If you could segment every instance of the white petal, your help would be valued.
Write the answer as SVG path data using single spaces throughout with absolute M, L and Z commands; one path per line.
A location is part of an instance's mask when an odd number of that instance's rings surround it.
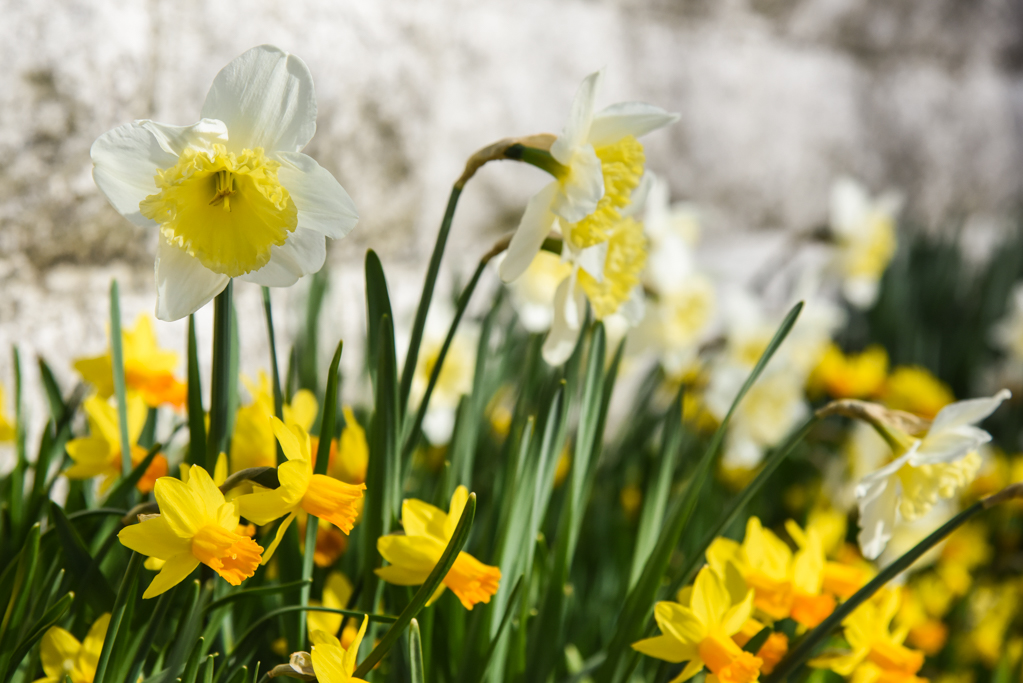
M 163 149 L 169 153 L 179 157 L 187 147 L 194 147 L 210 151 L 212 144 L 217 143 L 225 144 L 228 140 L 228 131 L 225 122 L 213 119 L 202 119 L 198 123 L 187 126 L 175 126 L 164 124 L 149 120 L 137 120 L 135 123 L 153 134 Z
M 846 280 L 843 285 L 843 293 L 848 302 L 855 307 L 861 310 L 869 309 L 876 302 L 879 292 L 879 282 L 876 278 L 864 277 L 854 277 Z
M 977 424 L 993 413 L 1003 402 L 1011 397 L 1011 392 L 1006 389 L 1003 389 L 991 397 L 986 397 L 955 402 L 941 409 L 935 418 L 928 434 L 934 434 L 940 431 L 960 426 Z
M 679 120 L 680 114 L 668 112 L 658 107 L 640 102 L 624 102 L 611 105 L 600 112 L 594 117 L 587 142 L 597 147 L 613 144 L 630 135 L 636 138 L 666 126 Z
M 576 261 L 580 268 L 584 270 L 599 283 L 602 283 L 604 279 L 604 268 L 606 260 L 608 248 L 608 242 L 602 242 L 591 247 L 583 249 L 579 252 Z
M 195 258 L 190 255 L 182 248 L 172 245 L 161 235 L 158 243 L 155 267 L 156 274 L 157 296 L 156 318 L 165 321 L 176 321 L 194 312 L 210 301 L 226 287 L 230 278 L 207 269 Z
M 93 143 L 90 152 L 94 165 L 93 176 L 97 185 L 116 210 L 135 224 L 142 227 L 155 226 L 156 223 L 143 216 L 139 210 L 140 201 L 157 192 L 155 180 L 157 169 L 172 167 L 177 161 L 177 157 L 163 149 L 154 135 L 142 127 L 133 123 L 120 126 L 103 134 Z
M 298 210 L 298 227 L 315 231 L 333 239 L 341 239 L 351 232 L 359 218 L 354 202 L 336 179 L 309 156 L 295 151 L 275 155 L 283 163 L 278 172 L 279 179 L 290 194 Z
M 554 214 L 550 212 L 550 205 L 559 188 L 559 182 L 553 181 L 530 199 L 519 225 L 510 242 L 506 255 L 499 268 L 500 277 L 506 282 L 514 281 L 522 275 L 532 262 L 550 231 L 555 218 Z
M 585 144 L 589 136 L 594 113 L 596 95 L 600 88 L 603 77 L 603 70 L 592 73 L 586 77 L 579 87 L 575 96 L 570 114 L 561 134 L 552 145 L 550 152 L 555 159 L 565 165 L 569 165 L 577 148 Z
M 882 477 L 867 485 L 861 484 L 857 487 L 861 529 L 858 538 L 862 554 L 869 559 L 874 559 L 878 557 L 891 538 L 896 519 L 898 496 L 898 486 L 897 477 Z
M 837 234 L 846 235 L 854 233 L 861 228 L 870 211 L 870 199 L 864 187 L 856 181 L 848 177 L 842 176 L 832 184 L 830 202 L 830 219 L 831 227 Z
M 270 260 L 259 270 L 243 275 L 239 279 L 270 287 L 288 287 L 294 285 L 302 276 L 318 272 L 322 267 L 326 257 L 325 237 L 319 232 L 299 226 L 287 239 L 283 246 L 272 246 Z
M 567 176 L 560 180 L 560 191 L 554 197 L 551 210 L 557 215 L 570 223 L 578 222 L 595 211 L 598 203 L 604 194 L 604 181 L 601 163 L 592 146 L 587 145 L 577 150 L 574 156 Z
M 941 463 L 950 463 L 976 450 L 982 445 L 991 441 L 991 434 L 979 428 L 971 426 L 962 426 L 951 429 L 946 429 L 934 434 L 929 434 L 920 444 L 919 448 L 914 452 L 910 461 L 913 466 Z
M 218 73 L 207 95 L 201 114 L 203 118 L 217 119 L 226 123 L 230 134 L 230 148 L 236 151 L 245 148 L 262 148 L 268 153 L 279 151 L 300 151 L 315 133 L 316 103 L 311 74 L 302 60 L 273 46 L 263 45 L 249 50 L 233 60 Z
M 560 284 L 555 294 L 554 317 L 550 331 L 542 349 L 542 354 L 545 361 L 552 366 L 559 366 L 569 359 L 575 348 L 581 329 L 581 319 L 585 304 L 585 299 L 580 289 L 574 286 L 575 277 L 568 277 Z
M 632 327 L 638 326 L 645 316 L 646 308 L 646 298 L 642 285 L 636 285 L 631 291 L 628 299 L 622 304 L 617 313 L 621 315 L 628 323 Z

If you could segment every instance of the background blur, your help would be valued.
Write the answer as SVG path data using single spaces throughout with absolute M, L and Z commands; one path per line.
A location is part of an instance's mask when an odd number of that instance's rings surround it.
M 155 234 L 144 234 L 114 212 L 92 183 L 89 146 L 105 130 L 140 117 L 180 125 L 194 122 L 213 77 L 228 61 L 251 46 L 270 42 L 304 58 L 314 75 L 319 103 L 318 131 L 307 152 L 338 177 L 358 205 L 362 221 L 349 238 L 330 246 L 331 286 L 320 327 L 332 347 L 339 336 L 355 341 L 363 327 L 362 260 L 368 246 L 382 254 L 399 317 L 413 307 L 451 183 L 472 151 L 503 136 L 559 131 L 579 81 L 595 68 L 608 68 L 600 105 L 634 98 L 682 113 L 680 123 L 645 139 L 650 168 L 669 179 L 674 198 L 692 200 L 700 207 L 707 260 L 728 251 L 717 267 L 750 273 L 749 262 L 770 258 L 786 232 L 810 231 L 827 220 L 828 187 L 839 173 L 859 177 L 873 192 L 895 187 L 907 197 L 903 225 L 936 232 L 962 231 L 963 246 L 977 257 L 1014 223 L 1023 184 L 1021 169 L 1023 94 L 1023 3 L 1017 0 L 621 0 L 590 1 L 504 0 L 219 2 L 192 0 L 1 0 L 0 10 L 0 220 L 0 381 L 10 386 L 11 368 L 6 349 L 17 342 L 28 360 L 41 352 L 67 381 L 72 357 L 103 352 L 111 276 L 121 281 L 125 326 L 154 305 L 153 264 Z M 491 164 L 475 177 L 463 196 L 443 273 L 463 272 L 517 221 L 527 198 L 546 181 L 537 170 L 517 164 Z M 243 373 L 268 365 L 258 288 L 241 283 L 235 292 L 242 326 Z M 281 348 L 287 348 L 300 317 L 302 286 L 274 293 Z M 184 321 L 156 326 L 163 345 L 184 349 Z M 208 360 L 210 307 L 200 312 L 200 353 Z M 357 368 L 361 356 L 347 345 L 344 364 Z

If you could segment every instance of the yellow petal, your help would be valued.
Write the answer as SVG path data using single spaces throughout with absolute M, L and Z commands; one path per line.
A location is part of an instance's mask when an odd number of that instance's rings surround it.
M 263 555 L 260 564 L 265 565 L 271 558 L 282 540 L 287 529 L 296 516 L 296 512 L 291 512 L 278 527 L 274 539 Z
M 181 537 L 190 538 L 202 527 L 215 521 L 198 498 L 190 485 L 171 477 L 160 477 L 154 487 L 154 493 L 160 508 L 161 514 L 175 534 Z M 190 481 L 201 468 L 194 466 L 188 470 Z
M 74 364 L 74 368 L 82 377 L 88 383 L 95 387 L 100 398 L 109 398 L 114 392 L 111 358 L 108 353 L 100 356 L 78 359 Z
M 213 477 L 214 482 L 218 487 L 224 483 L 228 475 L 228 462 L 227 453 L 221 452 L 218 456 Z
M 285 406 L 284 412 L 286 421 L 290 424 L 295 424 L 299 426 L 307 432 L 311 427 L 316 418 L 318 411 L 318 403 L 313 393 L 305 388 L 297 392 L 293 395 L 289 406 Z
M 83 406 L 88 418 L 91 436 L 100 436 L 112 445 L 117 444 L 119 449 L 120 440 L 119 419 L 115 407 L 97 395 L 93 395 L 86 399 Z
M 337 639 L 329 635 L 322 631 L 317 631 L 316 638 L 319 642 L 315 640 L 311 652 L 311 657 L 316 680 L 322 683 L 349 683 L 351 671 L 345 672 L 344 666 L 345 651 Z
M 189 478 L 187 485 L 204 511 L 205 519 L 217 519 L 221 508 L 225 503 L 225 498 L 207 471 L 199 465 L 193 465 L 190 469 Z
M 431 537 L 412 537 L 392 534 L 379 538 L 377 542 L 377 548 L 383 558 L 392 564 L 429 573 L 441 557 L 445 546 L 439 541 Z
M 138 440 L 145 425 L 148 415 L 148 407 L 140 394 L 133 392 L 126 397 L 127 409 L 127 421 L 129 440 L 131 444 L 135 444 Z
M 199 564 L 199 560 L 189 552 L 178 555 L 168 559 L 162 570 L 153 580 L 142 596 L 144 600 L 160 595 L 184 580 Z
M 118 535 L 120 542 L 126 547 L 147 556 L 166 560 L 183 553 L 189 553 L 191 546 L 190 538 L 183 538 L 177 534 L 163 514 L 137 524 L 128 526 L 121 530 Z
M 705 566 L 698 574 L 695 581 L 691 601 L 691 609 L 704 625 L 709 628 L 719 625 L 731 606 L 731 602 L 727 589 L 719 576 L 709 566 Z
M 697 658 L 698 654 L 695 646 L 685 644 L 673 637 L 666 634 L 634 642 L 631 647 L 642 654 L 662 660 L 674 663 L 690 660 Z
M 356 667 L 356 662 L 359 649 L 366 632 L 368 624 L 368 616 L 364 616 L 358 632 L 355 638 L 346 650 L 344 658 L 344 667 L 346 672 L 350 675 L 353 673 Z
M 722 623 L 722 627 L 726 635 L 731 636 L 740 631 L 745 623 L 750 619 L 753 611 L 754 591 L 750 589 L 743 600 L 729 609 L 724 616 Z
M 706 557 L 709 565 L 717 572 L 723 573 L 725 565 L 729 562 L 738 561 L 741 548 L 739 544 L 734 540 L 722 537 L 718 537 L 713 540 L 706 552 Z
M 706 633 L 706 629 L 691 609 L 670 601 L 661 601 L 656 604 L 654 614 L 656 622 L 663 633 L 671 635 L 681 642 L 689 644 L 696 645 L 702 640 Z
M 464 486 L 458 486 L 452 496 L 447 519 L 445 523 L 444 536 L 445 544 L 453 535 L 456 527 L 462 514 L 468 498 L 468 489 Z
M 40 654 L 43 669 L 47 676 L 62 681 L 65 674 L 64 663 L 75 660 L 81 647 L 79 641 L 63 628 L 57 627 L 52 627 L 44 634 L 41 645 Z
M 295 504 L 287 500 L 284 495 L 286 492 L 283 486 L 277 489 L 260 491 L 240 496 L 236 501 L 241 516 L 260 526 L 267 524 L 295 510 Z
M 395 565 L 391 565 L 375 569 L 374 572 L 383 580 L 394 585 L 411 586 L 422 585 L 428 577 L 432 567 L 423 569 L 406 567 Z M 442 582 L 441 586 L 445 586 Z
M 307 627 L 310 634 L 319 631 L 332 634 L 336 633 L 340 630 L 343 620 L 343 616 L 339 614 L 316 611 L 307 611 Z M 328 605 L 323 605 L 322 601 L 311 600 L 309 604 L 312 606 L 318 606 L 333 607 Z M 332 607 L 336 609 L 340 608 Z
M 111 616 L 108 612 L 98 618 L 90 628 L 82 645 L 75 667 L 90 681 L 95 677 L 96 670 Z
M 295 459 L 281 464 L 278 468 L 278 477 L 280 484 L 279 490 L 286 501 L 296 506 L 305 494 L 313 477 L 313 469 L 310 461 L 306 459 Z
M 446 542 L 445 531 L 446 522 L 448 518 L 445 512 L 436 507 L 418 499 L 404 499 L 402 506 L 402 524 L 407 536 L 431 536 L 442 539 Z
M 333 571 L 328 574 L 324 587 L 323 596 L 323 604 L 325 606 L 337 609 L 344 609 L 347 605 L 354 591 L 351 581 L 341 572 Z
M 276 417 L 272 417 L 271 420 L 274 433 L 286 457 L 290 460 L 311 460 L 308 435 L 299 425 L 288 426 Z
M 694 658 L 685 666 L 680 674 L 669 683 L 682 683 L 696 675 L 703 667 L 702 661 L 698 658 Z
M 443 594 L 447 589 L 447 585 L 442 581 L 437 587 L 434 592 L 430 597 L 427 602 L 427 606 L 434 604 Z M 421 583 L 425 583 L 425 577 L 424 579 Z

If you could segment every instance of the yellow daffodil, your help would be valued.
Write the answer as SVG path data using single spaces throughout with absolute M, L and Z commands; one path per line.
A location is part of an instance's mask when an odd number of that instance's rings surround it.
M 9 421 L 5 414 L 4 405 L 5 401 L 4 392 L 4 388 L 0 384 L 0 443 L 5 442 L 13 441 L 16 433 L 14 422 Z
M 907 585 L 900 588 L 900 605 L 895 620 L 898 627 L 907 631 L 906 643 L 930 656 L 936 655 L 944 646 L 948 638 L 948 626 L 940 619 L 930 613 L 919 592 L 914 587 Z
M 976 450 L 991 439 L 990 434 L 974 426 L 995 411 L 1011 394 L 1005 389 L 992 397 L 957 402 L 942 408 L 922 438 L 915 438 L 893 426 L 886 428 L 887 435 L 901 451 L 890 463 L 867 475 L 857 484 L 856 493 L 860 514 L 859 542 L 864 555 L 871 560 L 878 557 L 891 537 L 898 515 L 908 521 L 918 519 L 930 511 L 939 500 L 950 498 L 973 479 L 980 467 L 980 458 Z
M 896 250 L 896 216 L 902 204 L 902 198 L 891 191 L 873 199 L 861 184 L 844 176 L 835 182 L 831 191 L 831 227 L 837 243 L 837 265 L 843 277 L 842 288 L 845 298 L 853 305 L 864 310 L 872 306 L 877 297 L 881 278 Z
M 767 639 L 757 651 L 756 656 L 762 660 L 761 672 L 769 675 L 788 652 L 789 642 L 788 637 L 782 632 L 775 631 L 770 633 Z M 750 640 L 762 631 L 766 625 L 750 617 L 743 625 L 739 632 L 733 635 L 732 639 L 741 647 L 745 647 Z
M 822 591 L 825 561 L 821 540 L 815 532 L 803 532 L 794 522 L 788 525 L 789 532 L 801 547 L 794 554 L 787 544 L 768 529 L 764 529 L 757 517 L 752 517 L 748 520 L 745 538 L 741 544 L 726 538 L 716 538 L 707 551 L 708 563 L 723 576 L 729 563 L 733 563 L 747 584 L 754 592 L 754 604 L 758 610 L 772 620 L 791 618 L 803 626 L 814 628 L 832 612 L 836 604 L 833 597 Z
M 966 630 L 968 641 L 982 662 L 989 668 L 994 668 L 1001 658 L 1005 649 L 1007 632 L 1017 617 L 1020 600 L 1020 588 L 1016 583 L 1007 582 L 1001 584 L 981 586 L 971 594 L 968 606 L 968 626 Z
M 351 531 L 358 513 L 357 502 L 362 498 L 365 485 L 350 485 L 323 474 L 314 474 L 309 436 L 300 425 L 288 426 L 275 417 L 271 419 L 273 431 L 287 459 L 277 470 L 280 484 L 277 489 L 259 491 L 239 497 L 237 501 L 242 515 L 260 526 L 286 515 L 285 520 L 279 525 L 276 535 L 263 557 L 264 564 L 268 561 L 283 537 L 284 533 L 300 510 L 331 523 L 347 534 Z
M 460 485 L 452 496 L 448 513 L 417 499 L 405 499 L 402 506 L 402 523 L 405 533 L 385 535 L 377 540 L 377 548 L 381 555 L 390 565 L 375 570 L 378 576 L 388 583 L 399 585 L 421 585 L 437 564 L 453 534 L 468 499 L 468 490 Z M 431 598 L 431 602 L 438 598 L 446 587 L 452 590 L 465 608 L 470 610 L 479 602 L 487 603 L 498 590 L 501 573 L 498 568 L 486 565 L 462 550 L 441 584 Z
M 206 564 L 232 585 L 238 585 L 245 579 L 252 576 L 259 565 L 262 548 L 249 537 L 238 532 L 239 516 L 237 503 L 226 501 L 208 473 L 201 466 L 193 465 L 190 469 L 187 483 L 170 477 L 160 477 L 153 490 L 161 512 L 123 530 L 118 534 L 122 544 L 139 553 L 167 561 L 143 595 L 144 599 L 159 595 L 181 582 L 201 563 Z
M 892 409 L 908 411 L 926 419 L 934 419 L 940 410 L 953 402 L 955 398 L 950 388 L 926 369 L 918 366 L 901 366 L 894 369 L 887 380 L 881 396 L 885 404 Z
M 823 392 L 836 399 L 849 398 L 866 398 L 874 396 L 881 391 L 887 378 L 888 358 L 886 351 L 880 346 L 872 346 L 857 354 L 844 354 L 838 346 L 832 343 L 827 348 L 810 378 L 809 384 L 813 389 Z
M 231 470 L 236 471 L 253 467 L 273 467 L 277 465 L 276 443 L 270 419 L 275 413 L 273 394 L 266 373 L 260 371 L 257 383 L 244 376 L 241 380 L 249 392 L 252 402 L 237 409 L 234 431 L 231 442 L 230 458 Z M 283 408 L 285 422 L 290 425 L 298 425 L 308 431 L 317 416 L 318 406 L 315 396 L 307 390 L 300 390 L 293 396 L 290 404 L 286 404 Z
M 115 209 L 139 227 L 159 229 L 156 265 L 157 297 L 156 318 L 176 321 L 201 307 L 226 287 L 230 278 L 237 277 L 266 286 L 292 286 L 301 276 L 319 270 L 325 259 L 325 237 L 341 239 L 355 226 L 358 216 L 351 199 L 330 173 L 300 151 L 315 132 L 316 103 L 310 71 L 301 59 L 266 44 L 243 53 L 219 72 L 207 96 L 198 123 L 182 127 L 142 120 L 113 129 L 96 140 L 91 149 L 95 181 Z
M 103 643 L 110 620 L 110 614 L 106 613 L 99 617 L 90 628 L 83 642 L 79 642 L 69 631 L 56 626 L 49 628 L 42 638 L 40 649 L 40 657 L 45 677 L 37 680 L 33 683 L 65 683 L 66 678 L 70 678 L 71 683 L 93 683 Z
M 70 479 L 89 479 L 101 475 L 100 491 L 105 492 L 122 474 L 121 452 L 122 446 L 117 409 L 105 400 L 95 395 L 85 400 L 84 407 L 88 420 L 91 435 L 71 440 L 67 445 L 67 451 L 74 464 L 63 473 Z M 128 435 L 132 445 L 130 458 L 133 465 L 138 465 L 146 456 L 148 450 L 136 444 L 147 417 L 146 404 L 138 394 L 130 394 L 127 401 Z M 162 454 L 157 454 L 136 486 L 140 492 L 147 493 L 152 490 L 158 478 L 166 475 L 168 471 L 168 462 Z
M 899 607 L 899 593 L 887 590 L 880 598 L 864 603 L 849 615 L 843 623 L 845 638 L 851 648 L 848 652 L 825 655 L 810 661 L 810 666 L 829 669 L 854 681 L 878 681 L 886 683 L 922 683 L 926 680 L 915 676 L 924 663 L 924 653 L 903 646 L 906 635 L 904 628 L 890 633 L 890 625 Z
M 345 426 L 335 448 L 332 443 L 331 456 L 328 466 L 328 472 L 331 476 L 347 483 L 357 485 L 365 482 L 368 467 L 369 451 L 365 430 L 358 422 L 350 406 L 343 406 L 343 413 L 345 420 Z
M 689 679 L 705 667 L 722 683 L 748 683 L 758 680 L 763 660 L 743 650 L 733 639 L 753 613 L 753 592 L 749 590 L 739 602 L 735 602 L 724 579 L 709 567 L 704 567 L 697 576 L 689 598 L 689 606 L 667 601 L 656 603 L 654 614 L 662 635 L 632 643 L 632 647 L 639 652 L 655 658 L 675 663 L 687 661 L 687 666 L 671 683 L 680 683 Z
M 323 588 L 322 601 L 311 600 L 309 604 L 335 609 L 345 609 L 354 591 L 353 587 L 349 579 L 342 572 L 332 571 L 328 575 Z M 331 635 L 337 634 L 341 627 L 344 615 L 326 612 L 310 611 L 307 614 L 307 626 L 310 633 L 318 630 L 323 631 Z
M 134 329 L 122 331 L 122 348 L 125 382 L 128 390 L 140 393 L 149 407 L 157 407 L 166 403 L 180 409 L 187 401 L 187 385 L 177 380 L 173 373 L 178 365 L 178 356 L 175 352 L 163 349 L 158 346 L 151 319 L 148 315 L 140 315 L 136 321 Z M 75 370 L 88 382 L 94 386 L 100 397 L 106 399 L 114 394 L 113 374 L 110 351 L 100 356 L 78 359 L 74 364 Z
M 355 637 L 346 649 L 333 634 L 320 630 L 310 632 L 310 639 L 312 643 L 311 655 L 312 667 L 317 680 L 321 683 L 366 683 L 363 679 L 353 677 L 360 645 L 365 634 L 369 618 L 365 616 Z

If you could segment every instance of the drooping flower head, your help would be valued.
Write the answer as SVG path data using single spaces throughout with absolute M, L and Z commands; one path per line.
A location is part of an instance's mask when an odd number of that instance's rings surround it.
M 122 330 L 122 351 L 126 388 L 131 391 L 139 392 L 149 407 L 157 407 L 166 403 L 177 408 L 183 407 L 187 398 L 187 385 L 175 378 L 174 371 L 178 365 L 178 356 L 175 352 L 159 348 L 150 317 L 141 314 L 136 321 L 134 329 Z M 94 357 L 82 358 L 74 362 L 74 367 L 86 381 L 93 385 L 100 397 L 105 399 L 114 395 L 114 387 L 111 354 L 108 350 L 105 354 Z
M 345 483 L 326 475 L 314 473 L 309 436 L 300 425 L 286 425 L 274 416 L 272 422 L 273 430 L 287 459 L 277 469 L 280 486 L 276 489 L 259 491 L 239 497 L 238 504 L 242 515 L 256 524 L 263 525 L 281 517 L 287 517 L 279 526 L 275 538 L 262 559 L 265 565 L 279 544 L 287 528 L 301 510 L 335 525 L 346 534 L 351 532 L 358 513 L 358 502 L 363 496 L 364 484 L 354 485 Z
M 161 477 L 156 483 L 154 491 L 160 512 L 120 531 L 119 538 L 123 545 L 139 553 L 166 561 L 161 570 L 143 594 L 144 599 L 159 595 L 181 582 L 201 563 L 206 564 L 232 585 L 237 585 L 255 573 L 263 549 L 248 536 L 238 532 L 239 516 L 237 502 L 227 502 L 209 474 L 200 466 L 194 464 L 190 469 L 187 483 L 171 477 Z
M 90 430 L 89 436 L 72 439 L 65 447 L 74 464 L 65 471 L 64 475 L 70 479 L 90 479 L 97 476 L 104 477 L 100 484 L 100 492 L 104 492 L 122 475 L 122 445 L 117 408 L 95 394 L 84 401 L 84 406 Z M 147 417 L 147 407 L 140 395 L 132 393 L 127 398 L 127 416 L 129 441 L 131 445 L 130 458 L 133 466 L 139 465 L 147 454 L 147 450 L 137 443 Z M 139 491 L 146 493 L 152 490 L 157 480 L 168 473 L 168 462 L 162 454 L 157 454 L 136 485 Z
M 417 499 L 405 499 L 402 506 L 402 523 L 405 534 L 391 534 L 378 538 L 377 548 L 383 558 L 391 564 L 374 570 L 386 582 L 398 585 L 421 585 L 437 564 L 453 534 L 468 499 L 468 490 L 460 485 L 453 493 L 448 513 Z M 431 602 L 438 598 L 446 587 L 451 588 L 464 607 L 470 610 L 479 602 L 487 603 L 498 590 L 501 573 L 498 568 L 484 564 L 468 553 L 461 551 L 435 594 L 431 598 Z
M 45 676 L 34 683 L 65 683 L 66 678 L 70 678 L 72 683 L 92 683 L 95 677 L 97 666 L 111 615 L 107 613 L 100 616 L 90 628 L 83 642 L 79 642 L 69 631 L 56 626 L 49 628 L 42 638 L 40 649 L 40 659 Z
M 218 73 L 202 107 L 200 121 L 190 126 L 173 126 L 142 120 L 113 129 L 96 140 L 91 149 L 95 181 L 116 210 L 140 227 L 159 229 L 156 265 L 157 299 L 156 318 L 173 321 L 194 312 L 223 290 L 234 276 L 266 286 L 292 286 L 301 276 L 317 271 L 325 260 L 325 237 L 340 239 L 353 229 L 358 217 L 351 199 L 330 173 L 300 151 L 315 133 L 316 103 L 310 71 L 302 60 L 273 46 L 251 48 Z

